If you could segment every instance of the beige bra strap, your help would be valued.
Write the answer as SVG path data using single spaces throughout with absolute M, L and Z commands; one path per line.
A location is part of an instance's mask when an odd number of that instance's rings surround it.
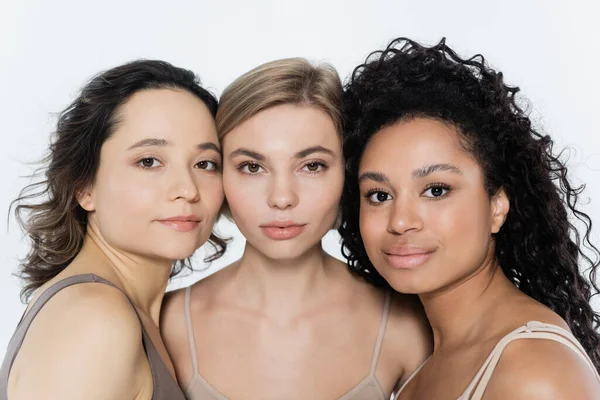
M 191 286 L 188 286 L 185 291 L 184 307 L 185 315 L 185 319 L 187 330 L 188 340 L 190 352 L 190 355 L 192 359 L 193 368 L 194 376 L 198 375 L 198 370 L 197 355 L 194 335 L 193 331 L 191 315 L 190 308 Z
M 397 399 L 399 395 L 412 380 L 420 371 L 425 365 L 429 360 L 431 357 L 430 355 L 421 365 L 417 367 L 404 383 L 400 386 L 400 388 L 396 393 L 394 399 Z
M 522 339 L 543 339 L 550 340 L 561 343 L 583 358 L 594 372 L 600 383 L 600 377 L 593 363 L 582 346 L 571 333 L 560 327 L 535 321 L 531 321 L 505 336 L 496 346 L 471 383 L 463 395 L 471 400 L 481 400 L 493 373 L 499 361 L 503 351 L 508 344 L 515 340 Z
M 370 375 L 375 375 L 377 365 L 380 354 L 385 332 L 389 316 L 391 305 L 391 291 L 387 291 L 385 297 L 383 311 L 380 324 L 377 340 L 375 344 L 370 370 Z

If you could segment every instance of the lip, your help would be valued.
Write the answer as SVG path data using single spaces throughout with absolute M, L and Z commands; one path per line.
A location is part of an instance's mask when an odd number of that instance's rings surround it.
M 264 235 L 273 240 L 289 240 L 297 236 L 302 233 L 306 225 L 307 224 L 302 224 L 291 221 L 274 221 L 267 224 L 259 225 Z
M 176 231 L 181 232 L 189 232 L 196 229 L 201 221 L 200 217 L 193 215 L 178 215 L 180 216 L 175 216 L 158 220 L 162 224 Z
M 435 252 L 435 248 L 416 246 L 397 246 L 384 250 L 383 253 L 384 257 L 390 266 L 397 269 L 411 269 L 419 266 L 427 262 L 431 255 Z

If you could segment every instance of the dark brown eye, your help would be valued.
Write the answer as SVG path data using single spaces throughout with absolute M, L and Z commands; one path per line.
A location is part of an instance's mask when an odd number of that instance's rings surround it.
M 443 195 L 443 189 L 438 187 L 431 189 L 431 192 L 434 197 L 437 197 Z
M 146 158 L 139 160 L 138 163 L 141 167 L 146 168 L 153 168 L 157 166 L 158 166 L 159 162 L 154 158 Z
M 387 193 L 383 191 L 379 190 L 373 190 L 366 194 L 365 196 L 371 203 L 376 204 L 380 204 L 387 201 L 391 200 L 391 196 Z
M 250 163 L 252 164 L 248 164 L 248 171 L 252 173 L 257 173 L 261 167 L 257 164 Z
M 217 164 L 211 161 L 206 160 L 204 161 L 200 161 L 200 162 L 196 164 L 199 169 L 208 170 L 213 170 L 217 169 Z
M 383 202 L 387 200 L 388 198 L 388 197 L 387 193 L 379 192 L 378 192 L 376 197 L 379 202 Z

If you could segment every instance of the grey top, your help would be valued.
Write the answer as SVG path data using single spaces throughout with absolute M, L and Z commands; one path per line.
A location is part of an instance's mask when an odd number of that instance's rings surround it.
M 9 343 L 0 371 L 0 400 L 8 400 L 8 382 L 10 370 L 32 322 L 38 313 L 53 296 L 61 290 L 72 285 L 83 283 L 97 283 L 106 284 L 121 290 L 112 283 L 94 274 L 83 274 L 69 277 L 54 284 L 42 293 L 30 309 L 21 319 Z M 159 354 L 140 320 L 142 331 L 142 341 L 149 363 L 153 379 L 153 391 L 152 400 L 185 400 L 183 393 Z M 124 293 L 136 313 L 139 317 L 132 302 Z

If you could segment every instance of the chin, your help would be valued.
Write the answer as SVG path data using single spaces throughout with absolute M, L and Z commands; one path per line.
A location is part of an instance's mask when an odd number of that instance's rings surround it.
M 391 273 L 381 274 L 383 277 L 395 291 L 405 294 L 422 294 L 431 291 L 431 285 L 426 282 L 423 282 L 419 279 L 413 279 L 417 277 L 410 277 L 405 274 L 398 274 L 397 271 L 391 271 Z
M 154 249 L 154 252 L 158 257 L 173 260 L 182 260 L 191 257 L 199 247 L 194 244 L 192 245 L 183 245 L 180 243 L 179 245 L 175 245 L 168 248 L 163 247 L 161 248 L 159 247 Z
M 265 245 L 262 249 L 258 249 L 262 254 L 270 259 L 275 260 L 279 260 L 283 261 L 296 259 L 307 253 L 308 249 L 304 248 L 305 247 L 291 242 L 283 245 L 277 244 L 266 246 Z

